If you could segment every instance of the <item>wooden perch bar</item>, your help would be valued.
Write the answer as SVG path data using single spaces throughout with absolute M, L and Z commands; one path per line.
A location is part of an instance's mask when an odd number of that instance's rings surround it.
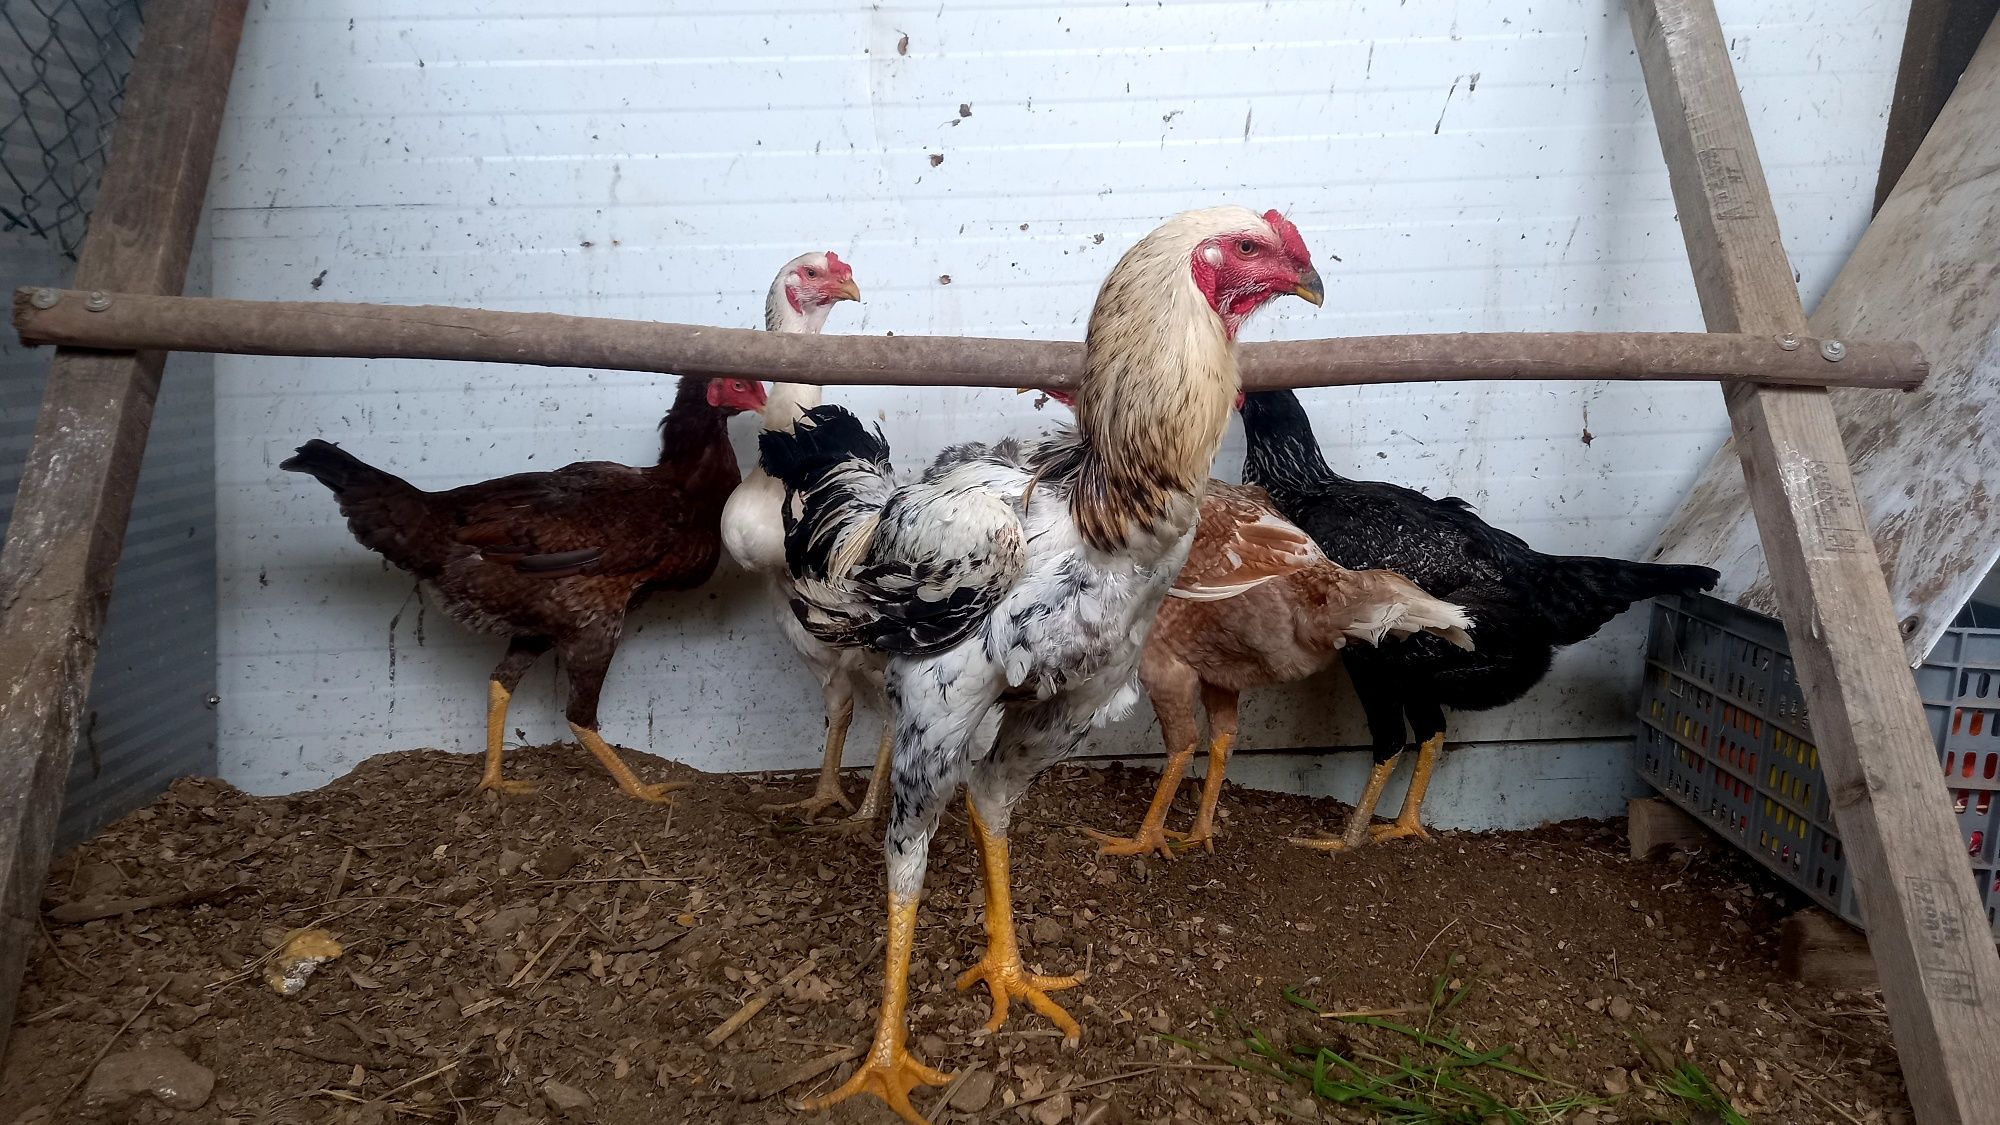
M 213 352 L 234 354 L 476 361 L 841 384 L 1068 388 L 1080 377 L 1084 348 L 1077 342 L 918 336 L 818 336 L 602 318 L 429 306 L 235 300 L 24 288 L 15 293 L 14 323 L 24 343 L 109 349 Z M 1915 345 L 1899 342 L 1822 341 L 1801 336 L 1691 333 L 1476 333 L 1364 337 L 1246 344 L 1240 352 L 1246 389 L 1492 379 L 1729 381 L 1802 386 L 1844 386 L 1907 390 L 1920 386 L 1929 366 Z

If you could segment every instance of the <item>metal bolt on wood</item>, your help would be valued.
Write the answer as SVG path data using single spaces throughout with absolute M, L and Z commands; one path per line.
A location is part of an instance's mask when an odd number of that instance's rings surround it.
M 1800 339 L 1795 335 L 1789 333 L 1780 338 L 1779 345 L 1782 350 L 1789 352 L 1796 351 L 1800 346 Z
M 35 308 L 45 310 L 52 308 L 56 305 L 59 299 L 59 292 L 52 288 L 43 287 L 35 290 L 30 298 L 30 302 Z
M 1830 362 L 1839 362 L 1846 356 L 1846 347 L 1841 341 L 1830 339 L 1822 342 L 1821 351 L 1823 358 Z
M 88 296 L 85 303 L 86 309 L 91 312 L 104 312 L 111 306 L 111 297 L 102 291 L 91 291 Z

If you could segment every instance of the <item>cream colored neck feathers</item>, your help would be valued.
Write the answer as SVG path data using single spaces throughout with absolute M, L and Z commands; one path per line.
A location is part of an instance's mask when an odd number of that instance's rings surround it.
M 1157 543 L 1175 542 L 1192 526 L 1240 384 L 1234 352 L 1222 321 L 1194 282 L 1191 258 L 1203 241 L 1218 234 L 1262 228 L 1263 221 L 1245 208 L 1229 207 L 1187 212 L 1168 221 L 1127 252 L 1104 283 L 1089 323 L 1085 377 L 1075 399 L 1078 425 L 1088 449 L 1071 497 L 1072 512 L 1086 541 L 1100 551 L 1116 551 L 1142 538 Z
M 786 291 L 787 283 L 795 279 L 796 268 L 805 260 L 801 257 L 788 264 L 774 281 L 767 295 L 764 325 L 768 331 L 814 334 L 822 332 L 833 304 L 803 305 L 803 311 L 793 308 Z M 824 390 L 819 385 L 774 382 L 769 385 L 768 400 L 763 413 L 763 430 L 791 431 L 803 412 L 821 404 Z

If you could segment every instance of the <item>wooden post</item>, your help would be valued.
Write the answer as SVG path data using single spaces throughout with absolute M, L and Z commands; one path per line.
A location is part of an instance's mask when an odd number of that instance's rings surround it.
M 2000 1043 L 2000 964 L 1953 819 L 1929 732 L 1825 390 L 1741 387 L 1725 391 L 1747 484 L 1818 741 L 1834 815 L 1851 861 L 1878 964 L 1910 1097 L 1924 1125 L 1981 1125 L 2000 1104 L 2000 1069 L 1990 1065 L 1994 1043 Z M 1804 333 L 1807 326 L 1712 0 L 1634 0 L 1630 15 L 1705 320 L 1714 332 Z
M 165 358 L 163 353 L 103 353 L 60 349 L 55 359 L 0 563 L 0 858 L 0 1051 L 11 1028 L 21 976 L 39 938 L 37 914 L 75 741 Z M 183 283 L 203 202 L 248 0 L 151 0 L 77 270 L 77 284 L 89 288 L 175 294 Z

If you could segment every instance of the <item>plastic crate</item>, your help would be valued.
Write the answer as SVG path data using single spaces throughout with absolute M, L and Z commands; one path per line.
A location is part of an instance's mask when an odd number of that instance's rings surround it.
M 1655 601 L 1639 714 L 1638 771 L 1655 787 L 1823 906 L 1858 926 L 1864 922 L 1825 788 L 1805 701 L 1780 622 L 1702 594 Z M 2000 938 L 2000 890 L 1996 890 L 1996 868 L 2000 868 L 2000 629 L 1953 627 L 1915 673 L 1944 776 L 1988 918 Z

